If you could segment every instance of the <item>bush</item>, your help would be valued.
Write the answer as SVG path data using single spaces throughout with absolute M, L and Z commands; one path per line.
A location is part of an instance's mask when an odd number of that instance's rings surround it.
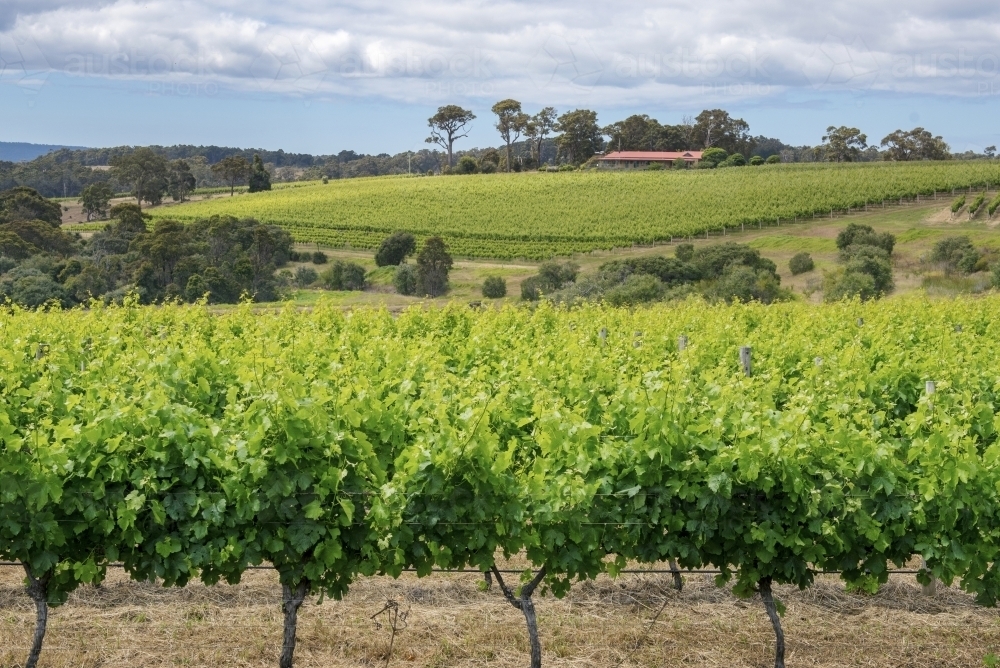
M 541 290 L 539 285 L 540 281 L 539 276 L 531 276 L 521 282 L 521 299 L 525 301 L 536 301 L 540 299 L 541 295 Z
M 892 271 L 890 263 L 881 249 L 868 247 L 860 249 L 847 263 L 845 267 L 846 273 L 861 273 L 869 275 L 873 280 L 875 294 L 880 295 L 890 292 L 893 288 Z
M 814 269 L 814 261 L 808 253 L 800 252 L 792 257 L 789 262 L 789 269 L 793 275 L 797 275 L 811 271 Z
M 693 265 L 675 258 L 668 258 L 660 256 L 652 256 L 623 260 L 614 260 L 601 265 L 599 272 L 604 279 L 622 283 L 629 275 L 651 275 L 657 277 L 666 285 L 675 285 L 697 281 L 702 277 Z
M 300 253 L 294 250 L 289 250 L 289 261 L 294 262 L 299 262 L 302 257 Z
M 365 269 L 356 263 L 337 260 L 320 277 L 323 286 L 328 289 L 340 291 L 363 290 L 365 282 Z
M 298 287 L 303 288 L 313 284 L 317 281 L 319 277 L 317 271 L 309 267 L 298 267 L 295 272 L 294 277 L 294 282 Z
M 482 295 L 487 298 L 494 299 L 499 299 L 505 297 L 507 293 L 507 286 L 504 278 L 499 276 L 489 276 L 484 281 L 482 287 Z
M 703 151 L 701 160 L 698 166 L 705 165 L 709 167 L 715 167 L 728 158 L 728 153 L 723 149 L 716 147 L 712 147 Z
M 982 255 L 973 245 L 969 237 L 965 236 L 957 236 L 943 239 L 936 243 L 931 254 L 931 261 L 943 263 L 948 271 L 957 271 L 968 274 L 976 270 Z
M 466 155 L 461 157 L 450 173 L 467 175 L 476 173 L 478 170 L 478 166 L 476 160 L 472 156 Z
M 719 279 L 707 292 L 707 296 L 729 302 L 737 301 L 742 302 L 757 301 L 764 304 L 768 304 L 788 298 L 788 294 L 780 288 L 779 278 L 772 272 L 765 269 L 757 269 L 744 265 L 730 265 Z
M 694 252 L 694 245 L 690 243 L 680 243 L 675 250 L 675 257 L 684 262 L 688 262 L 692 259 Z
M 782 161 L 781 156 L 776 154 L 768 157 L 765 162 L 767 164 L 780 164 Z
M 557 171 L 561 172 L 576 171 L 577 167 L 569 163 L 564 163 L 559 166 Z
M 695 250 L 690 261 L 698 270 L 702 278 L 709 279 L 720 277 L 730 265 L 734 264 L 747 266 L 756 270 L 764 270 L 770 272 L 777 278 L 777 267 L 771 260 L 761 257 L 759 251 L 748 246 L 730 242 L 700 247 Z
M 405 264 L 401 264 L 396 268 L 393 280 L 393 285 L 398 293 L 404 295 L 412 295 L 416 293 L 417 287 L 417 274 L 416 269 L 413 265 Z
M 673 169 L 683 169 L 687 168 L 688 164 L 683 158 L 678 158 L 673 161 L 672 166 Z
M 416 241 L 412 234 L 405 232 L 395 232 L 384 240 L 380 245 L 375 255 L 375 259 L 376 265 L 380 267 L 394 265 L 399 265 L 405 261 L 405 258 L 414 253 L 416 249 Z
M 657 277 L 646 274 L 636 274 L 626 278 L 624 283 L 607 291 L 604 299 L 613 306 L 628 306 L 651 302 L 661 299 L 665 291 L 665 286 Z
M 895 242 L 895 237 L 889 233 L 878 234 L 871 226 L 851 223 L 839 233 L 836 239 L 836 245 L 843 253 L 851 246 L 873 246 L 881 248 L 891 255 Z
M 540 288 L 547 292 L 554 291 L 562 288 L 565 284 L 575 281 L 578 274 L 579 266 L 572 262 L 561 264 L 552 261 L 543 263 L 540 267 L 538 275 Z
M 749 163 L 752 166 L 759 166 L 765 164 L 764 158 L 758 155 L 755 155 L 750 158 Z
M 663 165 L 659 162 L 649 162 L 646 169 L 650 171 L 658 171 L 663 169 Z
M 719 168 L 734 167 L 747 166 L 747 159 L 741 154 L 737 153 L 733 153 L 717 165 Z
M 870 275 L 862 273 L 846 272 L 838 277 L 834 277 L 828 280 L 828 285 L 824 297 L 826 301 L 831 302 L 857 297 L 864 301 L 872 299 L 877 296 L 874 279 Z
M 316 265 L 322 265 L 327 263 L 328 259 L 327 255 L 323 252 L 318 250 L 312 253 L 311 258 L 312 263 Z
M 482 161 L 479 166 L 479 171 L 484 174 L 494 174 L 497 170 L 497 165 L 490 161 Z
M 440 237 L 432 237 L 427 239 L 422 249 L 416 258 L 417 276 L 417 289 L 419 293 L 434 296 L 443 295 L 448 289 L 448 276 L 454 262 L 447 252 L 447 246 Z

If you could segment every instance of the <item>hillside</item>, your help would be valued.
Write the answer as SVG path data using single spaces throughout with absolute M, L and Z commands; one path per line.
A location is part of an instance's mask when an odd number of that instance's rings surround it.
M 952 190 L 1000 184 L 1000 161 L 967 162 L 835 164 L 797 164 L 735 169 L 621 173 L 597 172 L 497 174 L 460 177 L 392 177 L 318 183 L 290 190 L 218 198 L 149 210 L 154 217 L 190 221 L 215 215 L 250 217 L 288 229 L 298 241 L 319 243 L 333 247 L 373 248 L 389 233 L 396 230 L 412 231 L 420 239 L 440 234 L 458 256 L 509 259 L 532 259 L 652 243 L 749 225 L 756 226 L 857 210 L 913 198 L 950 198 Z

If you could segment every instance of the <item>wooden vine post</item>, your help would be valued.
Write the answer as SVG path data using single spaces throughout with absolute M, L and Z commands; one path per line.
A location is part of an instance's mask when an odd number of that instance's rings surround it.
M 739 358 L 740 364 L 745 376 L 749 377 L 752 376 L 752 363 L 751 356 L 752 354 L 750 346 L 741 346 L 739 349 Z
M 926 596 L 934 596 L 936 593 L 936 581 L 932 578 L 928 583 L 922 585 L 922 593 Z M 928 402 L 933 407 L 932 399 L 930 398 L 936 393 L 936 381 L 925 381 L 925 393 L 928 397 Z M 927 572 L 928 570 L 927 563 L 924 557 L 921 555 L 921 570 Z

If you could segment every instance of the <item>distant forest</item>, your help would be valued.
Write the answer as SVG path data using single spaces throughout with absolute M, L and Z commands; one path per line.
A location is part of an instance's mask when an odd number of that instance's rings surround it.
M 602 150 L 674 150 L 704 146 L 721 147 L 746 158 L 779 156 L 782 162 L 809 162 L 831 160 L 933 159 L 993 157 L 996 147 L 988 147 L 986 154 L 949 154 L 946 143 L 919 127 L 909 132 L 898 131 L 881 141 L 886 152 L 866 143 L 866 136 L 856 128 L 829 128 L 821 146 L 790 146 L 775 138 L 751 135 L 746 121 L 731 118 L 725 110 L 707 110 L 679 125 L 664 125 L 646 115 L 636 115 L 601 128 L 596 113 L 588 110 L 570 111 L 555 119 L 556 111 L 550 106 L 539 113 L 549 113 L 550 127 L 561 135 L 534 134 L 534 138 L 510 142 L 511 168 L 518 171 L 566 162 L 578 164 Z M 229 147 L 181 145 L 155 146 L 147 147 L 168 161 L 184 160 L 184 170 L 193 177 L 194 188 L 214 188 L 230 185 L 213 166 L 228 158 L 243 157 L 250 164 L 258 154 L 273 182 L 363 177 L 450 171 L 448 152 L 434 148 L 411 152 L 371 155 L 345 150 L 331 156 Z M 107 167 L 115 157 L 135 152 L 136 146 L 91 149 L 60 149 L 27 162 L 0 161 L 0 191 L 20 186 L 31 187 L 45 197 L 79 197 L 85 187 L 104 182 L 117 194 L 131 190 L 127 184 L 116 183 Z M 499 169 L 506 169 L 506 144 L 495 147 L 454 149 L 451 165 L 468 155 L 479 165 L 490 161 Z M 460 127 L 476 117 L 469 111 L 453 105 L 439 109 L 438 114 L 429 120 L 433 136 L 426 141 L 451 148 L 436 132 L 455 120 L 439 116 L 446 112 L 459 115 Z M 509 99 L 495 105 L 494 112 L 520 111 L 520 103 Z M 519 112 L 524 122 L 521 137 L 530 137 L 533 118 Z M 456 140 L 465 136 L 453 129 Z

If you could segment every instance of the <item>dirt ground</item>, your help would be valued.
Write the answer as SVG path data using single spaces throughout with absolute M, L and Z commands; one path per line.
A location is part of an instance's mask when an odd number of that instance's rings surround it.
M 101 588 L 87 587 L 75 593 L 67 604 L 52 611 L 40 666 L 56 668 L 150 666 L 276 666 L 281 640 L 280 588 L 273 571 L 251 571 L 240 585 L 174 589 L 129 582 L 121 570 L 112 570 Z M 670 575 L 634 574 L 579 584 L 563 600 L 536 596 L 545 666 L 599 667 L 698 666 L 734 668 L 761 668 L 773 665 L 773 633 L 759 599 L 743 601 L 715 586 L 711 575 L 687 574 L 682 594 L 672 589 Z M 343 601 L 308 602 L 300 612 L 296 666 L 331 668 L 352 666 L 475 667 L 521 668 L 528 663 L 528 644 L 523 618 L 496 590 L 480 592 L 478 574 L 436 574 L 422 579 L 406 574 L 398 580 L 378 576 L 358 581 Z M 809 591 L 777 586 L 778 597 L 788 606 L 784 619 L 788 667 L 953 668 L 984 666 L 984 656 L 1000 651 L 1000 619 L 996 611 L 976 606 L 972 598 L 956 589 L 940 587 L 934 597 L 924 596 L 913 576 L 897 575 L 875 596 L 847 593 L 835 576 L 823 576 Z M 24 662 L 32 630 L 34 609 L 23 591 L 20 568 L 0 568 L 0 667 L 11 668 Z M 385 615 L 377 616 L 388 600 L 397 601 L 403 614 L 391 655 L 387 656 L 392 631 Z

